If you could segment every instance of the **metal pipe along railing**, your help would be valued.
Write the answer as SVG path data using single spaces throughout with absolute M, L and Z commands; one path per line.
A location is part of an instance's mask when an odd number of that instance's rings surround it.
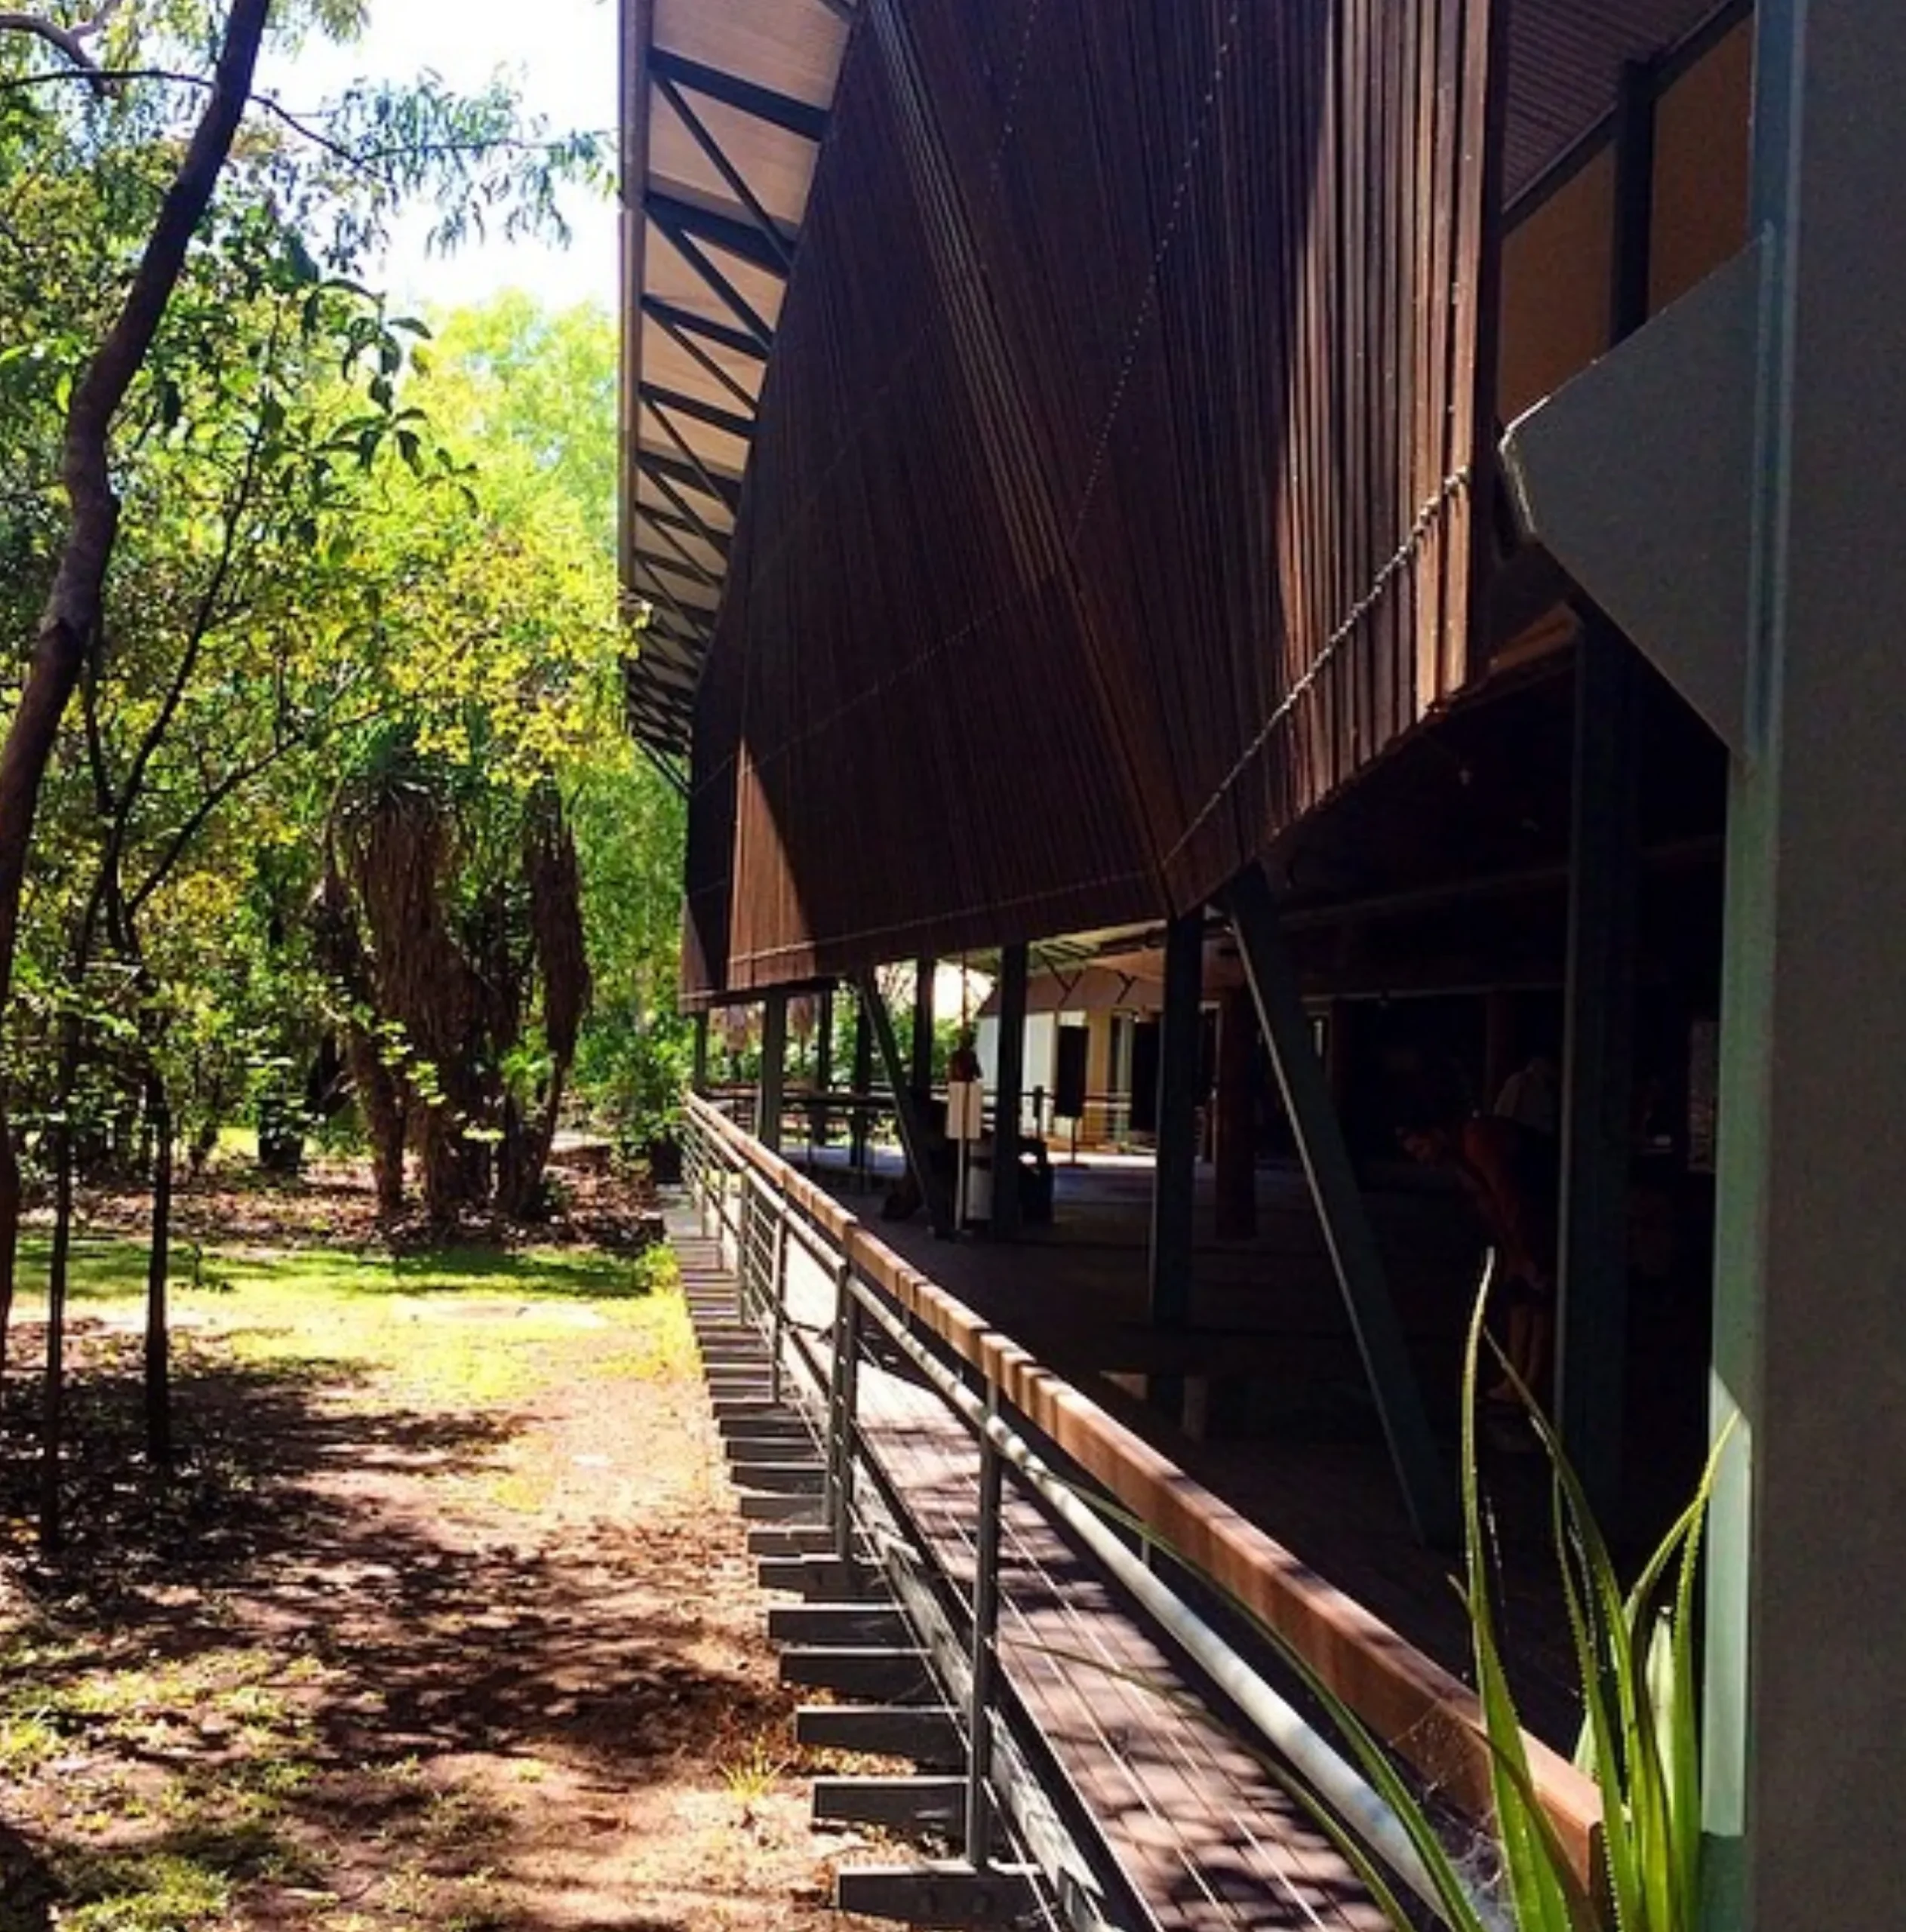
M 749 1198 L 767 1211 L 769 1292 L 749 1312 L 772 1337 L 777 1389 L 790 1328 L 786 1260 L 791 1235 L 832 1278 L 831 1354 L 825 1367 L 801 1349 L 825 1429 L 826 1506 L 837 1553 L 845 1558 L 855 1546 L 856 1457 L 865 1452 L 857 1433 L 857 1368 L 867 1322 L 875 1324 L 980 1447 L 981 1472 L 972 1614 L 971 1746 L 967 1810 L 970 1858 L 983 1863 L 989 1835 L 985 1755 L 996 1697 L 999 1509 L 1005 1474 L 1081 1547 L 1333 1813 L 1409 1889 L 1440 1913 L 1434 1886 L 1404 1829 L 1379 1794 L 1326 1737 L 1125 1542 L 1111 1521 L 1089 1501 L 1083 1484 L 1056 1470 L 1010 1420 L 1010 1403 L 990 1377 L 979 1393 L 916 1334 L 912 1315 L 866 1275 L 808 1204 L 717 1143 L 705 1124 L 691 1112 L 689 1133 L 699 1147 L 690 1169 L 701 1185 L 718 1174 L 724 1208 L 730 1171 L 739 1179 L 738 1273 L 748 1276 Z

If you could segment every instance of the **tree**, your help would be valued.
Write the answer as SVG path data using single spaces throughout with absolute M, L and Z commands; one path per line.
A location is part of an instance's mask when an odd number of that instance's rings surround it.
M 57 871 L 43 894 L 64 934 L 65 968 L 37 988 L 59 1042 L 51 1110 L 60 1201 L 51 1281 L 47 1447 L 57 1474 L 61 1298 L 70 1188 L 72 1118 L 100 934 L 107 934 L 122 1013 L 91 1012 L 133 1030 L 137 1081 L 155 1139 L 154 1311 L 161 1315 L 173 1115 L 164 1048 L 180 1009 L 154 971 L 147 939 L 174 883 L 223 812 L 275 767 L 350 722 L 340 712 L 383 627 L 376 610 L 352 603 L 345 512 L 358 514 L 386 457 L 421 472 L 431 456 L 423 426 L 394 400 L 403 349 L 377 304 L 340 278 L 402 193 L 432 182 L 531 221 L 549 214 L 553 181 L 593 165 L 586 143 L 526 141 L 501 94 L 460 103 L 438 88 L 358 90 L 322 128 L 238 133 L 268 8 L 246 0 L 221 18 L 219 61 L 209 81 L 139 65 L 141 28 L 174 38 L 207 23 L 189 4 L 121 11 L 112 29 L 0 18 L 79 64 L 64 70 L 0 72 L 0 155 L 45 211 L 91 193 L 91 218 L 29 229 L 21 255 L 59 257 L 75 236 L 98 245 L 69 278 L 24 261 L 20 316 L 49 288 L 66 303 L 57 325 L 0 345 L 0 408 L 60 406 L 59 459 L 33 475 L 40 446 L 29 435 L 3 537 L 14 584 L 45 583 L 36 648 L 0 752 L 0 995 L 12 992 L 28 860 L 63 718 L 76 688 L 87 693 L 80 777 L 98 837 L 94 866 L 73 910 L 72 873 Z M 0 1117 L 0 1349 L 11 1300 L 20 1192 L 14 1138 Z M 330 337 L 343 343 L 345 382 L 287 378 L 281 360 Z M 81 111 L 37 106 L 42 84 L 76 72 L 97 86 L 98 103 Z M 355 5 L 323 0 L 278 10 L 285 26 L 349 24 Z M 206 101 L 175 168 L 172 103 L 181 91 Z M 321 646 L 285 650 L 275 614 L 300 623 L 321 608 Z M 108 567 L 137 571 L 139 595 L 109 602 Z M 141 485 L 149 503 L 176 503 L 180 513 L 141 523 Z M 300 568 L 272 577 L 267 534 Z M 349 393 L 358 365 L 367 366 L 368 396 Z M 49 513 L 45 482 L 57 475 L 60 506 Z M 226 377 L 225 391 L 204 393 L 206 371 Z M 102 39 L 115 63 L 92 64 Z M 468 218 L 453 198 L 446 226 Z M 455 483 L 447 459 L 432 481 Z
M 146 242 L 123 303 L 72 392 L 60 467 L 69 519 L 38 629 L 28 678 L 0 749 L 0 1007 L 11 995 L 22 893 L 41 789 L 62 719 L 98 631 L 119 514 L 109 458 L 114 420 L 152 344 L 247 103 L 270 0 L 233 0 L 208 100 Z M 19 1166 L 5 1113 L 0 1109 L 0 1335 L 13 1297 L 21 1197 Z M 85 63 L 83 42 L 68 35 L 61 52 Z M 49 1387 L 57 1389 L 60 1369 L 56 1343 L 50 1346 Z M 45 22 L 29 29 L 50 39 Z
M 371 1094 L 383 1205 L 392 1207 L 401 1141 L 415 1146 L 431 1220 L 447 1226 L 464 1212 L 490 1208 L 515 1220 L 533 1217 L 589 989 L 576 855 L 554 783 L 546 780 L 523 792 L 490 781 L 478 764 L 459 768 L 421 754 L 407 728 L 389 734 L 340 789 L 327 832 L 322 923 L 327 955 L 362 1004 L 353 1029 L 353 1060 Z M 540 1051 L 531 1044 L 531 1005 L 540 1005 Z
M 684 808 L 674 787 L 635 753 L 615 711 L 619 660 L 631 640 L 614 632 L 617 338 L 611 318 L 593 307 L 547 314 L 525 295 L 509 293 L 482 306 L 441 318 L 427 378 L 416 392 L 432 420 L 470 457 L 484 496 L 549 541 L 561 535 L 563 581 L 572 588 L 565 632 L 593 612 L 587 664 L 573 669 L 592 683 L 594 704 L 566 712 L 570 726 L 551 749 L 582 869 L 584 918 L 595 995 L 578 1042 L 574 1082 L 581 1101 L 637 1149 L 669 1132 L 689 1060 L 688 1030 L 677 1009 Z

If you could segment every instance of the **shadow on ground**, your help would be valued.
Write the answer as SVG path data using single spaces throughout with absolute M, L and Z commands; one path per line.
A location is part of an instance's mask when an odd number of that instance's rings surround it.
M 644 1528 L 641 1591 L 628 1585 L 630 1527 L 593 1520 L 540 1546 L 469 1534 L 412 1475 L 481 1478 L 526 1425 L 511 1414 L 439 1414 L 381 1404 L 337 1364 L 249 1365 L 205 1338 L 180 1337 L 174 1381 L 181 1451 L 174 1476 L 160 1483 L 143 1461 L 137 1341 L 78 1324 L 63 1486 L 69 1540 L 57 1559 L 38 1555 L 26 1533 L 38 1498 L 36 1389 L 17 1373 L 0 1394 L 0 1577 L 25 1599 L 24 1634 L 45 1646 L 31 1667 L 49 1708 L 65 1712 L 62 1749 L 217 1795 L 225 1771 L 246 1792 L 255 1739 L 185 1691 L 141 1711 L 137 1736 L 111 1713 L 89 1715 L 88 1684 L 132 1667 L 191 1686 L 238 1648 L 261 1655 L 294 1706 L 270 1746 L 294 1768 L 272 1810 L 271 1857 L 210 1848 L 219 1869 L 240 1884 L 320 1887 L 337 1909 L 410 1873 L 475 1885 L 524 1822 L 480 1789 L 419 1770 L 477 1753 L 586 1792 L 618 1793 L 764 1731 L 785 1714 L 784 1700 L 761 1681 L 690 1661 L 700 1622 L 687 1605 L 706 1583 L 706 1542 L 666 1520 Z M 40 1932 L 52 1901 L 73 1896 L 73 1844 L 60 1840 L 59 1800 L 23 1830 L 0 1830 L 0 1932 Z M 492 1912 L 497 1926 L 535 1927 L 540 1914 Z M 451 1922 L 441 1906 L 396 1914 Z M 264 1915 L 272 1922 L 303 1923 L 297 1909 Z M 167 1854 L 174 1841 L 155 1832 L 147 1849 Z M 663 1924 L 635 1914 L 618 1931 Z

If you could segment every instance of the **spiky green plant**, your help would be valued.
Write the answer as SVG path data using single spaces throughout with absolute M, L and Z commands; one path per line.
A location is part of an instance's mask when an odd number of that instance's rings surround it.
M 1592 1508 L 1548 1417 L 1496 1352 L 1551 1465 L 1554 1531 L 1585 1715 L 1577 1762 L 1597 1786 L 1603 1806 L 1600 1884 L 1585 1886 L 1538 1794 L 1497 1634 L 1476 1426 L 1491 1273 L 1486 1272 L 1471 1319 L 1465 1356 L 1462 1463 L 1464 1573 L 1460 1590 L 1469 1617 L 1477 1694 L 1491 1756 L 1496 1835 L 1505 1896 L 1500 1909 L 1480 1898 L 1415 1788 L 1400 1774 L 1384 1745 L 1284 1635 L 1215 1578 L 1202 1578 L 1270 1645 L 1318 1702 L 1363 1774 L 1408 1836 L 1438 1916 L 1454 1931 L 1566 1932 L 1695 1932 L 1701 1884 L 1700 1742 L 1693 1628 L 1700 1547 L 1725 1434 L 1714 1447 L 1692 1499 L 1625 1593 Z M 1307 1809 L 1351 1864 L 1398 1932 L 1419 1923 L 1397 1898 L 1393 1880 L 1326 1801 L 1287 1764 L 1256 1752 L 1269 1774 Z M 1137 1520 L 1111 1512 L 1182 1565 L 1185 1558 Z

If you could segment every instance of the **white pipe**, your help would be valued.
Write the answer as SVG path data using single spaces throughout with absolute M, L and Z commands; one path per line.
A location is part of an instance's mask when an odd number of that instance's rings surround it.
M 1059 1521 L 1062 1521 L 1301 1777 L 1350 1832 L 1441 1918 L 1442 1900 L 1412 1841 L 1386 1801 L 1335 1748 L 1121 1540 L 1116 1533 L 1004 1422 L 942 1366 L 887 1308 L 868 1284 L 856 1282 L 859 1299 L 941 1396 L 977 1434 L 983 1434 Z

